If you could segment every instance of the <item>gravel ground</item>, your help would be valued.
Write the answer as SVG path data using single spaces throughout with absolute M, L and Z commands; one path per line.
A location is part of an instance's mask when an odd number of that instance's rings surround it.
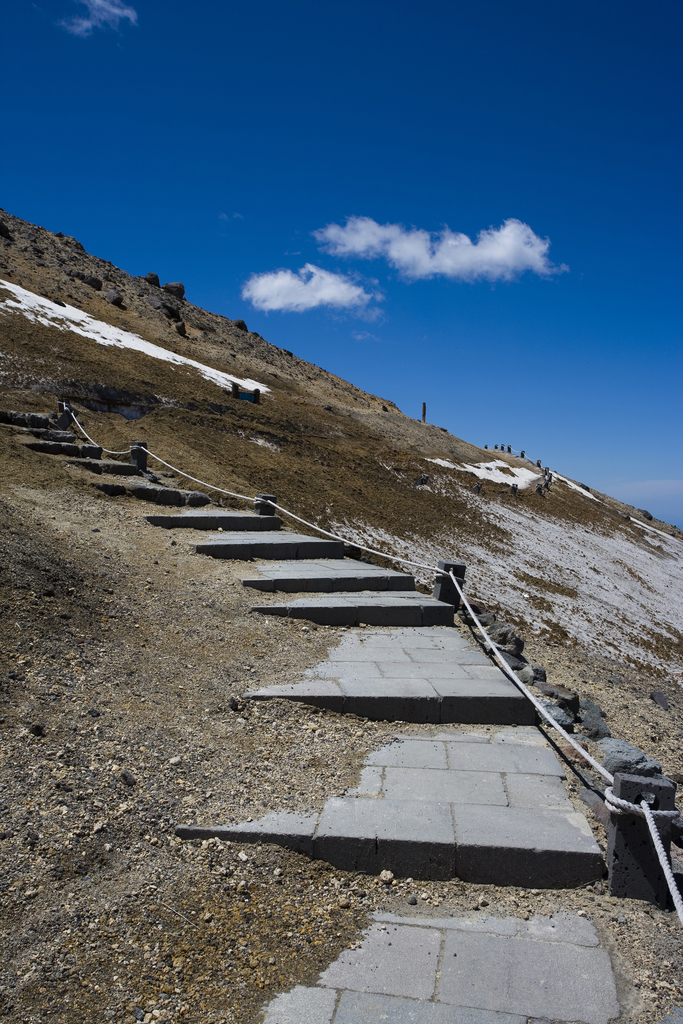
M 259 1020 L 259 1009 L 275 992 L 312 981 L 345 948 L 358 943 L 372 909 L 414 913 L 440 906 L 440 913 L 529 914 L 569 910 L 590 915 L 613 958 L 626 1022 L 653 1024 L 683 998 L 681 930 L 673 916 L 640 903 L 606 896 L 601 885 L 575 891 L 525 891 L 461 883 L 416 883 L 347 874 L 275 847 L 181 842 L 173 836 L 176 822 L 242 820 L 271 810 L 320 808 L 326 798 L 355 785 L 365 756 L 407 726 L 369 722 L 282 702 L 247 705 L 239 697 L 252 684 L 296 681 L 337 643 L 344 631 L 249 615 L 254 596 L 238 585 L 246 565 L 193 556 L 189 538 L 145 525 L 146 506 L 132 498 L 109 500 L 94 491 L 85 474 L 57 460 L 11 450 L 11 474 L 0 492 L 0 754 L 0 845 L 3 960 L 0 970 L 0 1013 L 11 1022 L 144 1019 L 249 1023 Z M 530 646 L 530 655 L 548 665 L 550 682 L 578 679 L 581 696 L 595 696 L 607 711 L 613 734 L 631 739 L 676 771 L 675 727 L 681 721 L 675 698 L 669 714 L 644 703 L 643 721 L 623 708 L 631 698 L 646 701 L 643 678 L 627 674 L 611 705 L 603 666 L 577 651 Z M 599 842 L 605 843 L 603 828 L 588 814 Z M 569 790 L 576 799 L 581 781 L 576 777 Z M 661 746 L 649 742 L 655 725 Z

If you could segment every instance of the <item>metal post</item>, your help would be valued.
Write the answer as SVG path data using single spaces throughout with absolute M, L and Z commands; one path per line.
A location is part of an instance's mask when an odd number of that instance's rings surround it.
M 626 813 L 611 814 L 607 829 L 607 863 L 609 874 L 609 895 L 645 900 L 663 909 L 671 905 L 668 887 L 655 850 L 646 820 L 642 817 Z M 615 796 L 637 805 L 644 797 L 652 810 L 673 810 L 675 806 L 676 783 L 665 777 L 649 777 L 619 773 L 614 776 L 613 791 Z M 667 819 L 657 819 L 657 826 L 666 855 L 670 858 L 671 822 Z
M 147 469 L 147 442 L 137 441 L 132 441 L 130 445 L 130 462 L 137 467 L 138 471 L 145 472 Z
M 433 591 L 433 597 L 437 600 L 453 605 L 456 612 L 460 606 L 460 597 L 452 580 L 449 575 L 437 575 Z M 464 587 L 466 567 L 465 564 L 452 562 L 438 561 L 437 566 L 446 573 L 452 572 L 457 579 L 461 587 Z
M 254 501 L 255 511 L 257 515 L 275 515 L 275 511 L 270 503 L 271 502 L 276 502 L 276 496 L 272 494 L 257 494 Z
M 422 423 L 426 423 L 426 402 L 422 402 Z

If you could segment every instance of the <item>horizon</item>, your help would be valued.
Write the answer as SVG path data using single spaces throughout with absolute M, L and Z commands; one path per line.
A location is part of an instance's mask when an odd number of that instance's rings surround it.
M 674 442 L 680 428 L 680 319 L 675 298 L 680 268 L 677 234 L 680 68 L 673 42 L 681 11 L 668 2 L 642 16 L 641 7 L 525 3 L 513 11 L 501 3 L 424 5 L 416 22 L 411 5 L 378 2 L 280 5 L 268 0 L 246 10 L 209 3 L 189 17 L 177 3 L 58 0 L 50 10 L 13 4 L 8 19 L 7 81 L 25 83 L 6 116 L 13 156 L 3 169 L 2 205 L 15 216 L 77 237 L 88 251 L 132 273 L 184 281 L 190 301 L 248 325 L 269 341 L 396 404 L 417 420 L 425 400 L 428 420 L 477 445 L 509 444 L 561 472 L 683 528 L 683 464 Z

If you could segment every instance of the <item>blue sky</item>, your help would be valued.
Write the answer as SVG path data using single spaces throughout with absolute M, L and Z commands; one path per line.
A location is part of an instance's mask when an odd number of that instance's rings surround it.
M 681 75 L 679 3 L 552 2 L 363 0 L 214 2 L 10 0 L 3 18 L 3 157 L 0 163 L 0 205 L 18 216 L 76 236 L 89 250 L 138 275 L 154 269 L 164 280 L 182 280 L 192 301 L 233 318 L 243 317 L 252 330 L 417 415 L 426 400 L 429 420 L 476 444 L 508 443 L 560 471 L 683 526 L 683 461 L 681 439 Z

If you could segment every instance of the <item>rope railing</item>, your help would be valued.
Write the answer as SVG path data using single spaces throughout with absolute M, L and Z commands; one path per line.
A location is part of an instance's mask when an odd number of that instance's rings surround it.
M 564 738 L 590 766 L 610 784 L 605 790 L 605 804 L 612 815 L 633 814 L 645 818 L 650 834 L 680 922 L 683 927 L 683 903 L 658 831 L 656 821 L 672 821 L 682 817 L 678 809 L 670 811 L 652 810 L 644 797 L 639 805 L 617 798 L 612 791 L 614 776 L 565 730 L 528 688 L 510 667 L 480 621 L 456 577 L 452 571 L 377 550 L 343 537 L 303 518 L 266 497 L 245 495 L 222 488 L 192 476 L 169 463 L 147 448 L 147 455 L 187 479 L 221 494 L 251 503 L 258 501 L 267 505 L 300 523 L 332 539 L 351 545 L 360 550 L 397 563 L 422 569 L 439 576 L 449 576 L 470 618 L 482 635 L 484 646 L 492 655 L 508 679 L 532 704 L 544 720 Z M 89 441 L 99 447 L 85 431 L 72 411 L 73 420 Z M 110 454 L 126 454 L 126 452 L 112 452 L 102 448 Z

